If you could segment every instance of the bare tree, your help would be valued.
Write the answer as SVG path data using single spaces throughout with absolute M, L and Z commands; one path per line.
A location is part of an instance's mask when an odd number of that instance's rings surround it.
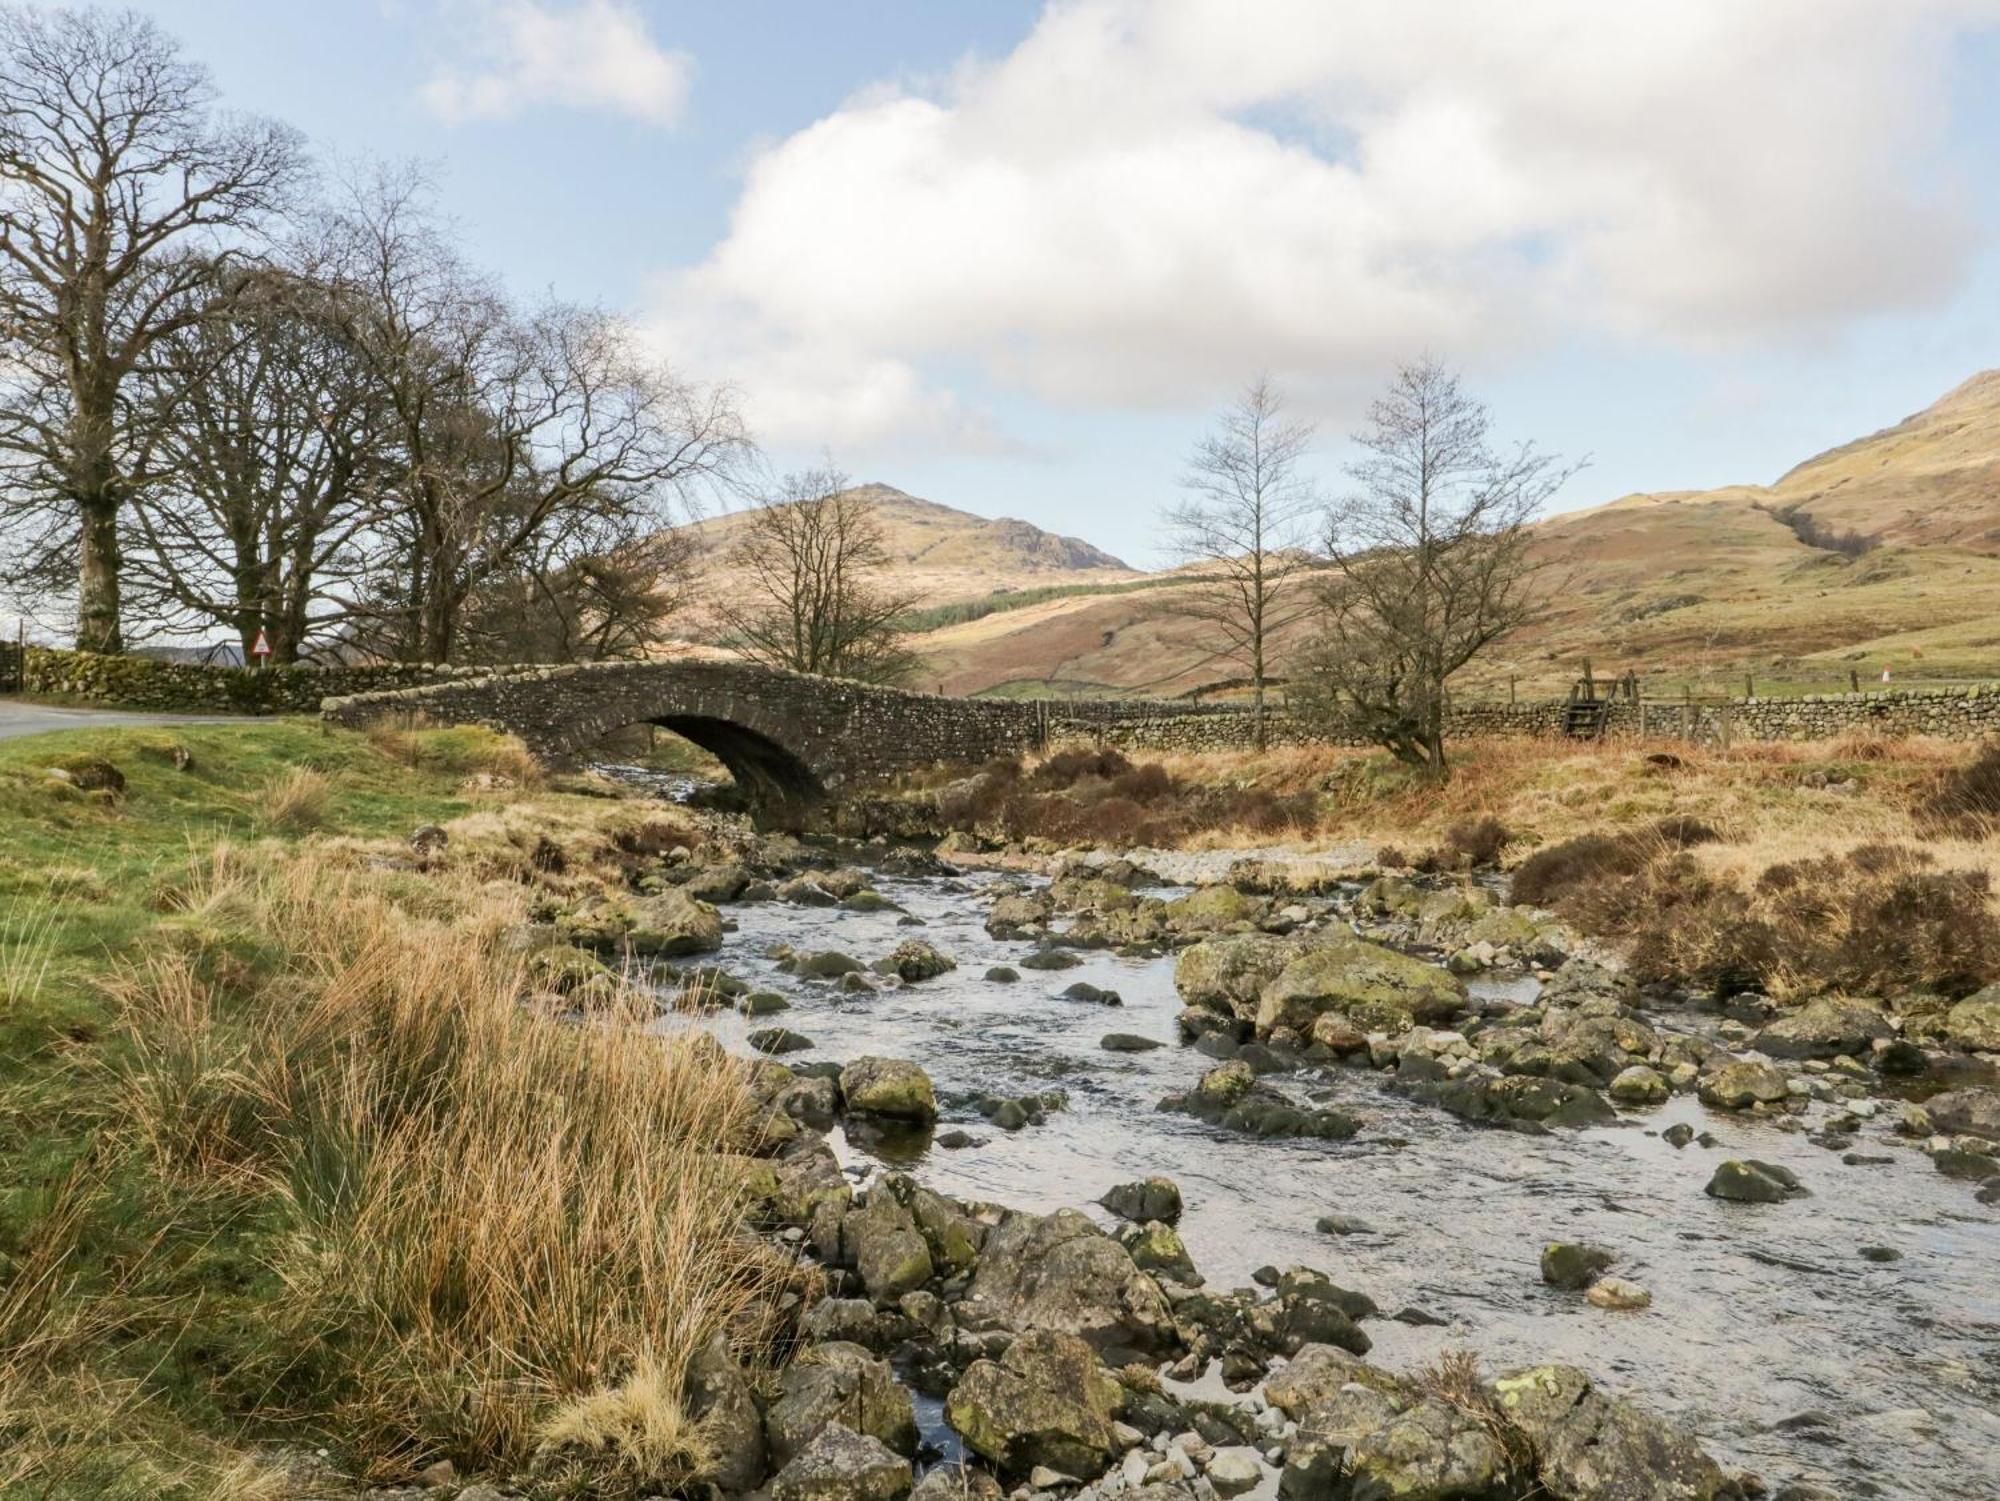
M 394 500 L 370 593 L 375 639 L 387 653 L 408 660 L 454 660 L 460 622 L 477 591 L 517 576 L 534 558 L 603 554 L 597 544 L 572 545 L 636 518 L 659 530 L 679 521 L 706 486 L 731 484 L 752 448 L 731 391 L 690 382 L 641 354 L 625 325 L 600 311 L 553 303 L 525 314 L 459 260 L 425 212 L 420 180 L 392 174 L 358 188 L 329 225 L 338 322 L 386 395 L 399 456 Z
M 1464 391 L 1456 373 L 1428 359 L 1401 369 L 1354 439 L 1366 455 L 1347 470 L 1354 486 L 1330 511 L 1327 549 L 1334 565 L 1316 590 L 1322 614 L 1318 633 L 1299 661 L 1299 682 L 1304 711 L 1377 744 L 1437 777 L 1449 774 L 1445 743 L 1449 679 L 1484 648 L 1528 620 L 1538 604 L 1525 524 L 1577 469 L 1524 444 L 1504 455 L 1490 448 L 1488 409 Z
M 119 537 L 122 508 L 154 477 L 153 430 L 127 384 L 161 339 L 212 315 L 243 281 L 243 256 L 264 216 L 286 198 L 301 171 L 297 137 L 280 124 L 218 116 L 205 72 L 182 58 L 174 41 L 139 15 L 10 6 L 0 9 L 0 389 L 0 453 L 8 457 L 15 511 L 10 531 L 33 530 L 41 556 L 76 558 L 77 645 L 110 652 L 123 647 Z
M 743 518 L 728 557 L 741 576 L 715 607 L 733 643 L 753 660 L 795 671 L 874 682 L 891 682 L 906 676 L 915 664 L 894 623 L 916 602 L 916 597 L 881 586 L 876 577 L 891 561 L 871 500 L 835 470 L 824 468 L 785 476 L 774 493 L 761 498 Z
M 1287 622 L 1279 596 L 1308 560 L 1308 515 L 1314 505 L 1314 490 L 1298 468 L 1314 437 L 1312 425 L 1287 418 L 1281 395 L 1267 377 L 1259 377 L 1218 418 L 1215 430 L 1196 445 L 1182 481 L 1188 499 L 1169 509 L 1166 518 L 1177 554 L 1198 569 L 1199 582 L 1170 591 L 1176 612 L 1205 623 L 1216 653 L 1246 668 L 1254 697 L 1256 745 L 1262 750 L 1266 740 L 1266 692 L 1273 631 Z
M 129 596 L 146 614 L 172 630 L 206 633 L 219 625 L 232 630 L 247 657 L 259 630 L 266 631 L 275 663 L 295 663 L 319 645 L 337 643 L 349 619 L 352 581 L 363 564 L 395 465 L 389 407 L 366 367 L 331 318 L 325 291 L 306 270 L 270 276 L 231 308 L 162 339 L 138 384 L 150 394 L 161 480 L 137 494 L 128 512 L 136 545 L 125 548 Z

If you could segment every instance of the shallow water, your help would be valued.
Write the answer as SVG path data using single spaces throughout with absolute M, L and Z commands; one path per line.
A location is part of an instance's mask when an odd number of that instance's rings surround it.
M 1772 1483 L 1811 1478 L 1848 1497 L 2000 1497 L 2000 1218 L 1874 1120 L 1853 1148 L 1894 1162 L 1853 1168 L 1796 1132 L 1706 1108 L 1685 1095 L 1615 1126 L 1538 1138 L 1468 1126 L 1436 1109 L 1399 1098 L 1365 1068 L 1273 1077 L 1286 1091 L 1336 1099 L 1365 1122 L 1352 1142 L 1267 1142 L 1225 1135 L 1187 1116 L 1155 1112 L 1158 1098 L 1192 1083 L 1212 1060 L 1177 1041 L 1171 959 L 1137 960 L 1084 952 L 1082 965 L 998 985 L 981 978 L 988 965 L 1016 963 L 1034 946 L 987 937 L 979 876 L 961 880 L 881 878 L 876 888 L 928 924 L 899 928 L 896 916 L 758 903 L 725 909 L 738 925 L 718 959 L 735 975 L 789 997 L 793 1010 L 752 1022 L 726 1015 L 709 1023 L 737 1050 L 750 1028 L 783 1023 L 818 1044 L 789 1062 L 879 1054 L 914 1059 L 934 1078 L 946 1121 L 982 1139 L 977 1149 L 916 1148 L 913 1171 L 935 1189 L 1036 1211 L 1089 1206 L 1110 1185 L 1155 1172 L 1176 1179 L 1187 1205 L 1179 1231 L 1211 1286 L 1241 1286 L 1256 1266 L 1310 1264 L 1373 1296 L 1386 1313 L 1412 1306 L 1448 1321 L 1442 1328 L 1371 1319 L 1372 1358 L 1394 1368 L 1425 1362 L 1447 1348 L 1476 1347 L 1489 1367 L 1564 1360 L 1692 1424 L 1719 1459 L 1756 1470 Z M 869 962 L 914 933 L 958 959 L 956 972 L 900 990 L 856 997 L 779 973 L 769 948 L 837 949 Z M 1590 1240 L 1618 1252 L 1617 1273 L 1651 1289 L 1650 1311 L 1606 1313 L 1540 1282 L 1539 1251 L 1549 1239 Z M 1813 1196 L 1772 1206 L 1724 1203 L 1702 1192 L 1723 1155 L 1758 1156 L 1796 1169 Z M 1066 1089 L 1068 1107 L 1015 1134 L 988 1127 L 973 1098 Z M 1169 1046 L 1139 1055 L 1103 1051 L 1098 1039 L 1113 1030 L 1156 1037 Z M 1314 1232 L 1315 1219 L 1331 1212 L 1363 1218 L 1375 1233 L 1333 1238 Z M 1719 1140 L 1676 1151 L 1656 1133 L 1683 1119 Z M 1121 993 L 1116 1009 L 1059 998 L 1078 979 Z M 1900 1250 L 1903 1260 L 1879 1266 L 1856 1253 L 1875 1244 Z

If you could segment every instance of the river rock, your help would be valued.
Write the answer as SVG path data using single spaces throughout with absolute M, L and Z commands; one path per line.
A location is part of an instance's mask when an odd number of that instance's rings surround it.
M 1530 1130 L 1555 1125 L 1574 1127 L 1615 1123 L 1617 1114 L 1599 1092 L 1584 1085 L 1543 1077 L 1515 1076 L 1496 1077 L 1476 1074 L 1467 1077 L 1417 1085 L 1411 1092 L 1461 1118 L 1479 1124 L 1507 1126 Z
M 946 1399 L 945 1417 L 973 1451 L 1016 1476 L 1041 1464 L 1084 1479 L 1098 1475 L 1119 1450 L 1114 1424 L 1124 1402 L 1124 1388 L 1100 1363 L 1092 1347 L 1074 1335 L 1051 1329 L 1034 1329 L 1016 1338 L 999 1361 L 981 1360 L 970 1366 Z
M 1829 1059 L 1842 1055 L 1865 1057 L 1875 1039 L 1887 1038 L 1893 1033 L 1885 1014 L 1875 1005 L 1859 1000 L 1829 997 L 1812 1000 L 1764 1027 L 1752 1040 L 1752 1047 L 1772 1057 L 1791 1059 Z
M 865 967 L 856 959 L 849 955 L 836 951 L 827 950 L 814 952 L 799 956 L 788 963 L 792 972 L 808 978 L 839 979 L 862 972 Z
M 1129 1224 L 1122 1229 L 1117 1238 L 1140 1270 L 1190 1286 L 1199 1286 L 1202 1280 L 1183 1242 L 1171 1225 L 1152 1219 L 1142 1224 Z
M 984 974 L 984 979 L 991 983 L 1010 984 L 1018 982 L 1020 978 L 1019 972 L 1009 965 L 996 965 L 988 968 Z
M 1054 901 L 1044 890 L 1016 892 L 1000 896 L 989 911 L 985 926 L 990 936 L 1003 940 L 1020 938 L 1042 928 L 1054 914 Z
M 934 1090 L 929 1077 L 914 1062 L 865 1055 L 844 1066 L 840 1075 L 840 1089 L 849 1112 L 928 1124 L 936 1120 L 938 1112 Z
M 1174 980 L 1177 991 L 1188 1005 L 1231 1014 L 1246 1020 L 1254 1019 L 1263 987 L 1278 976 L 1300 949 L 1295 940 L 1262 934 L 1245 934 L 1207 939 L 1183 951 L 1175 965 Z
M 819 907 L 831 907 L 838 903 L 839 897 L 828 889 L 815 877 L 802 875 L 783 882 L 776 887 L 775 894 L 779 900 L 796 905 Z
M 1129 1033 L 1108 1033 L 1100 1039 L 1100 1048 L 1106 1051 L 1125 1053 L 1138 1053 L 1156 1050 L 1165 1045 L 1157 1039 Z
M 1627 975 L 1590 959 L 1571 958 L 1560 966 L 1543 987 L 1537 1000 L 1546 1008 L 1579 1009 L 1590 1003 L 1616 1010 L 1631 1006 L 1638 998 L 1638 988 Z
M 1502 1417 L 1530 1440 L 1538 1479 L 1551 1495 L 1570 1501 L 1740 1501 L 1743 1491 L 1684 1430 L 1634 1404 L 1597 1391 L 1587 1374 L 1571 1366 L 1549 1365 L 1510 1372 L 1491 1383 L 1492 1400 Z
M 1608 1310 L 1621 1311 L 1639 1310 L 1650 1306 L 1652 1301 L 1650 1292 L 1642 1286 L 1625 1279 L 1607 1276 L 1592 1283 L 1586 1291 L 1586 1300 L 1594 1306 Z
M 781 1468 L 788 1465 L 829 1424 L 837 1423 L 880 1442 L 901 1454 L 914 1455 L 918 1436 L 911 1399 L 888 1365 L 857 1344 L 837 1342 L 807 1346 L 785 1369 L 779 1394 L 770 1406 L 764 1425 L 773 1460 Z
M 811 1049 L 814 1045 L 812 1039 L 802 1034 L 783 1027 L 755 1029 L 745 1037 L 748 1045 L 759 1052 L 772 1056 L 779 1056 Z
M 726 1340 L 719 1334 L 690 1360 L 687 1379 L 687 1405 L 689 1415 L 704 1424 L 710 1436 L 713 1459 L 703 1477 L 727 1492 L 748 1492 L 763 1482 L 768 1464 L 763 1415 L 752 1386 L 730 1352 Z
M 1217 1449 L 1210 1459 L 1205 1472 L 1217 1495 L 1224 1498 L 1234 1497 L 1254 1489 L 1263 1481 L 1264 1471 L 1258 1451 L 1251 1447 L 1239 1445 Z
M 714 904 L 734 902 L 751 882 L 750 873 L 741 865 L 729 863 L 699 867 L 680 886 L 688 895 L 700 901 Z
M 1755 1060 L 1739 1060 L 1728 1063 L 1702 1080 L 1698 1095 L 1704 1103 L 1720 1109 L 1741 1110 L 1759 1103 L 1775 1103 L 1786 1099 L 1790 1092 L 1786 1075 L 1770 1064 Z
M 1401 1031 L 1414 1024 L 1445 1022 L 1465 1009 L 1467 995 L 1461 981 L 1436 967 L 1355 937 L 1313 948 L 1295 958 L 1261 991 L 1255 1020 L 1260 1035 L 1284 1026 L 1308 1034 L 1318 1016 L 1326 1011 L 1338 1012 L 1362 1028 Z
M 1161 918 L 1170 932 L 1182 935 L 1228 932 L 1261 922 L 1271 909 L 1268 900 L 1248 895 L 1231 885 L 1205 886 L 1165 904 Z
M 988 1231 L 979 1264 L 961 1308 L 985 1324 L 1018 1330 L 1049 1329 L 1078 1336 L 1105 1357 L 1122 1364 L 1129 1358 L 1175 1352 L 1179 1344 L 1172 1313 L 1156 1282 L 1137 1268 L 1128 1252 L 1078 1211 L 1062 1210 L 1048 1216 L 1012 1213 Z
M 1994 984 L 1958 1002 L 1945 1014 L 1943 1032 L 1947 1039 L 1961 1048 L 1984 1052 L 2000 1052 L 2000 984 Z
M 1183 1210 L 1182 1195 L 1173 1180 L 1163 1176 L 1152 1176 L 1143 1180 L 1116 1185 L 1099 1198 L 1098 1203 L 1123 1218 L 1140 1223 L 1156 1220 L 1170 1225 L 1178 1222 Z
M 908 1208 L 886 1191 L 876 1191 L 863 1206 L 849 1210 L 841 1220 L 840 1237 L 841 1254 L 846 1263 L 854 1267 L 868 1295 L 880 1305 L 923 1286 L 935 1274 L 929 1244 Z
M 1586 1288 L 1615 1261 L 1615 1254 L 1604 1248 L 1583 1243 L 1553 1242 L 1544 1247 L 1540 1260 L 1541 1279 L 1550 1286 L 1567 1291 L 1577 1291 Z
M 669 957 L 711 951 L 721 948 L 723 933 L 720 916 L 714 907 L 690 895 L 682 888 L 671 888 L 637 900 L 633 907 L 633 926 L 623 939 L 633 953 L 652 957 Z
M 1978 1136 L 2000 1141 L 2000 1090 L 1989 1087 L 1976 1086 L 1945 1091 L 1930 1097 L 1924 1102 L 1924 1107 L 1936 1129 L 1943 1132 Z
M 1080 966 L 1083 961 L 1079 955 L 1067 948 L 1046 947 L 1035 951 L 1022 958 L 1018 967 L 1023 969 L 1048 972 L 1064 970 Z
M 1654 1069 L 1644 1064 L 1633 1064 L 1614 1076 L 1607 1087 L 1611 1099 L 1621 1104 L 1632 1105 L 1651 1105 L 1661 1103 L 1669 1097 L 1671 1090 L 1667 1080 Z
M 1468 1406 L 1450 1403 L 1382 1370 L 1320 1347 L 1309 1347 L 1265 1387 L 1270 1400 L 1300 1425 L 1287 1457 L 1279 1494 L 1302 1498 L 1362 1496 L 1437 1501 L 1508 1494 L 1508 1456 L 1494 1425 Z
M 910 1501 L 1001 1501 L 1004 1493 L 998 1481 L 985 1470 L 962 1464 L 940 1464 L 926 1473 L 911 1492 Z
M 1781 1202 L 1803 1191 L 1795 1174 L 1781 1166 L 1753 1159 L 1729 1159 L 1718 1165 L 1705 1190 L 1709 1196 L 1737 1202 L 1768 1203 Z
M 921 939 L 910 939 L 903 942 L 876 966 L 878 972 L 893 975 L 909 983 L 921 982 L 957 968 L 956 960 Z
M 913 1474 L 911 1462 L 876 1440 L 836 1422 L 827 1424 L 799 1454 L 779 1472 L 771 1487 L 772 1501 L 896 1501 L 910 1491 Z

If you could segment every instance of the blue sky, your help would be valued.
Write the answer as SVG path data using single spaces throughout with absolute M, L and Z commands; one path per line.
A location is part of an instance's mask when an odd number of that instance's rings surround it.
M 140 0 L 212 73 L 229 103 L 296 123 L 324 155 L 425 159 L 467 252 L 529 295 L 543 290 L 628 311 L 687 374 L 735 381 L 776 467 L 818 460 L 950 504 L 1082 535 L 1140 564 L 1162 563 L 1152 524 L 1207 413 L 1248 375 L 1267 367 L 1326 434 L 1318 460 L 1336 487 L 1344 433 L 1398 358 L 1428 352 L 1463 365 L 1503 433 L 1593 461 L 1557 504 L 1587 505 L 1628 492 L 1771 479 L 1798 459 L 1912 412 L 2000 356 L 1993 183 L 2000 182 L 2000 0 L 1686 0 L 1605 8 L 1588 0 L 1525 0 L 1506 9 L 1392 0 L 1074 0 L 1058 5 L 655 0 Z

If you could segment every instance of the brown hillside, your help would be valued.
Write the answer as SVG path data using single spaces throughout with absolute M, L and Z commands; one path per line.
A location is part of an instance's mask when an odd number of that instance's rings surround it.
M 2000 677 L 2000 372 L 1986 372 L 1899 424 L 1809 459 L 1769 485 L 1638 495 L 1553 518 L 1536 528 L 1552 596 L 1549 615 L 1468 677 L 1465 692 L 1559 691 L 1591 664 L 1600 677 L 1635 670 L 1653 693 L 1741 691 L 1746 672 L 1760 690 L 1846 688 L 1852 674 L 1873 683 L 1888 668 L 1898 681 Z M 1167 694 L 1233 678 L 1241 669 L 1207 655 L 1199 626 L 1174 618 L 1171 588 L 1136 593 L 1067 598 L 942 629 L 918 638 L 930 679 L 955 692 Z

